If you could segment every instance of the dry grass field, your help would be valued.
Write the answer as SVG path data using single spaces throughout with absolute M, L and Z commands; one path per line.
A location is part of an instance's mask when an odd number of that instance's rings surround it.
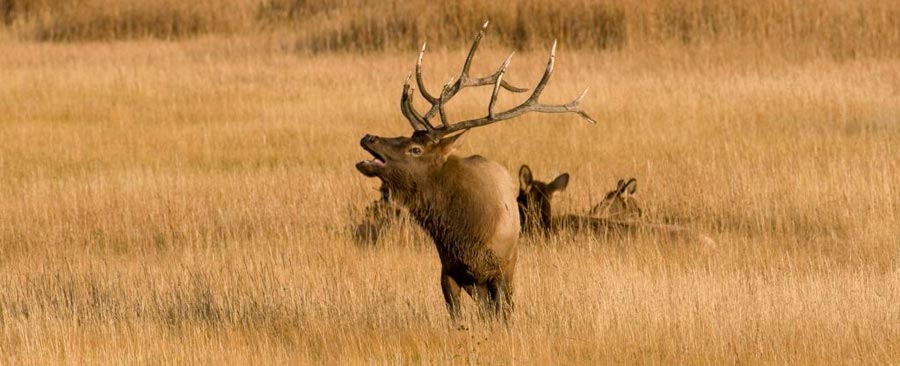
M 376 194 L 377 181 L 362 177 L 352 165 L 368 156 L 357 144 L 363 134 L 398 135 L 410 132 L 398 109 L 400 88 L 417 55 L 414 45 L 385 51 L 308 52 L 291 30 L 210 32 L 173 41 L 143 37 L 126 41 L 39 42 L 29 25 L 17 23 L 0 29 L 0 365 L 54 364 L 480 364 L 894 364 L 900 362 L 900 68 L 895 34 L 856 44 L 862 52 L 822 48 L 819 42 L 798 50 L 756 42 L 626 42 L 622 48 L 600 49 L 561 42 L 556 70 L 542 100 L 561 102 L 590 86 L 584 107 L 600 122 L 591 126 L 573 116 L 533 115 L 471 132 L 461 153 L 485 155 L 514 171 L 527 162 L 541 180 L 566 171 L 573 175 L 568 191 L 558 198 L 557 212 L 583 213 L 622 177 L 637 176 L 641 200 L 654 221 L 679 223 L 702 230 L 718 241 L 716 249 L 646 237 L 609 240 L 576 233 L 522 239 L 516 286 L 517 308 L 509 328 L 479 321 L 466 298 L 467 331 L 456 330 L 447 317 L 438 282 L 439 262 L 429 238 L 411 224 L 390 231 L 375 248 L 354 244 L 349 229 Z M 469 37 L 448 38 L 425 58 L 426 81 L 436 89 L 459 70 Z M 534 85 L 543 70 L 546 45 L 537 40 L 514 57 L 507 79 L 517 84 Z M 514 42 L 488 34 L 473 70 L 480 75 L 496 67 Z M 462 94 L 448 111 L 453 119 L 484 114 L 487 90 Z M 505 93 L 499 103 L 509 107 L 519 99 Z

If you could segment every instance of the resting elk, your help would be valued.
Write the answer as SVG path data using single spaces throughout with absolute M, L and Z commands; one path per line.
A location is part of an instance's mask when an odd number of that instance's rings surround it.
M 600 203 L 591 208 L 588 215 L 620 220 L 639 220 L 643 216 L 643 212 L 639 203 L 635 197 L 636 187 L 636 178 L 630 178 L 627 182 L 624 180 L 619 180 L 617 184 L 617 188 L 606 193 Z
M 528 90 L 511 86 L 503 78 L 511 59 L 511 54 L 493 74 L 481 78 L 470 76 L 469 69 L 488 23 L 486 22 L 473 41 L 458 78 L 453 82 L 447 83 L 439 94 L 431 94 L 426 90 L 422 77 L 422 61 L 425 50 L 424 44 L 415 65 L 416 82 L 422 97 L 432 106 L 423 114 L 417 111 L 412 102 L 414 90 L 410 85 L 408 75 L 400 99 L 400 110 L 412 127 L 413 135 L 388 138 L 370 135 L 364 136 L 359 144 L 374 157 L 355 166 L 363 175 L 380 179 L 396 201 L 405 206 L 412 217 L 434 241 L 441 264 L 440 282 L 447 309 L 454 320 L 460 317 L 460 290 L 465 290 L 481 307 L 483 314 L 505 321 L 512 311 L 513 280 L 517 258 L 517 243 L 520 227 L 513 181 L 504 167 L 479 155 L 464 157 L 455 154 L 461 138 L 467 130 L 506 120 L 531 112 L 550 113 L 576 113 L 589 122 L 594 122 L 579 106 L 585 93 L 567 104 L 555 105 L 541 104 L 538 100 L 549 80 L 554 66 L 556 42 L 554 42 L 546 68 L 539 82 L 525 101 L 508 110 L 496 111 L 495 106 L 500 89 L 520 93 Z M 446 103 L 465 87 L 493 86 L 485 117 L 450 123 L 445 112 Z M 440 118 L 439 124 L 435 123 L 435 116 Z
M 544 234 L 555 234 L 562 230 L 569 229 L 601 236 L 613 236 L 647 234 L 663 237 L 669 240 L 674 240 L 698 243 L 706 247 L 715 247 L 715 243 L 711 238 L 694 230 L 679 225 L 663 224 L 595 217 L 570 214 L 553 216 L 551 201 L 555 194 L 565 189 L 568 184 L 569 178 L 568 174 L 562 175 L 549 184 L 534 179 L 531 170 L 526 164 L 520 168 L 519 176 L 520 190 L 517 199 L 520 211 L 520 216 L 524 219 L 521 223 L 523 232 L 534 232 Z M 560 178 L 564 178 L 560 185 Z
M 404 217 L 402 209 L 391 199 L 390 192 L 383 184 L 379 189 L 380 194 L 380 198 L 365 208 L 364 214 L 362 222 L 356 225 L 353 231 L 353 238 L 357 243 L 364 244 L 376 244 L 381 236 L 383 231 L 402 222 Z

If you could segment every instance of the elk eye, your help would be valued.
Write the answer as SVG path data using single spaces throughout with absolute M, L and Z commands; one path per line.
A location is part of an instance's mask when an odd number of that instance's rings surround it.
M 413 155 L 420 155 L 422 154 L 422 150 L 420 147 L 414 146 L 408 150 L 409 153 Z

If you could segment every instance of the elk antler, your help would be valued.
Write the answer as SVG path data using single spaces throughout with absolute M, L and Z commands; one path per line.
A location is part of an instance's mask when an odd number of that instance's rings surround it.
M 412 105 L 412 96 L 413 90 L 408 83 L 411 75 L 407 75 L 406 81 L 404 82 L 403 91 L 400 104 L 401 112 L 409 121 L 416 132 L 423 131 L 428 131 L 430 134 L 433 129 L 424 119 L 423 117 L 416 112 Z
M 516 93 L 524 92 L 529 89 L 515 87 L 506 82 L 503 77 L 514 53 L 508 56 L 497 71 L 487 77 L 475 78 L 469 77 L 469 69 L 476 51 L 489 22 L 485 22 L 472 44 L 459 77 L 447 83 L 443 88 L 440 95 L 436 97 L 426 90 L 422 77 L 422 61 L 427 44 L 423 44 L 416 63 L 416 82 L 423 98 L 432 105 L 424 115 L 419 114 L 412 105 L 412 94 L 414 90 L 409 84 L 410 74 L 405 81 L 401 98 L 401 110 L 416 132 L 423 131 L 433 138 L 438 139 L 450 133 L 490 124 L 515 117 L 529 112 L 552 113 L 576 113 L 588 122 L 595 123 L 580 107 L 580 102 L 587 93 L 587 89 L 576 99 L 566 104 L 556 105 L 545 105 L 538 102 L 538 98 L 549 80 L 553 68 L 557 42 L 554 41 L 547 66 L 541 79 L 534 89 L 530 97 L 521 104 L 511 109 L 495 113 L 494 108 L 500 88 Z M 488 108 L 488 113 L 485 117 L 449 124 L 443 106 L 462 89 L 468 87 L 486 86 L 493 85 L 493 90 Z M 436 127 L 429 122 L 438 113 L 441 119 L 441 127 Z

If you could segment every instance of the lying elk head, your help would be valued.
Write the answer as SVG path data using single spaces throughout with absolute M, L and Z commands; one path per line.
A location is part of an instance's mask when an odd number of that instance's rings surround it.
M 390 191 L 383 185 L 379 188 L 380 198 L 365 208 L 363 217 L 361 222 L 354 227 L 353 234 L 353 239 L 360 244 L 376 244 L 383 230 L 392 226 L 402 221 L 404 215 L 400 207 L 397 206 L 390 197 Z
M 485 77 L 471 77 L 468 71 L 488 23 L 485 23 L 473 42 L 459 76 L 456 80 L 445 85 L 438 95 L 427 92 L 422 79 L 422 61 L 425 50 L 423 46 L 415 66 L 416 82 L 422 97 L 432 106 L 424 114 L 418 113 L 412 102 L 414 90 L 410 85 L 411 75 L 407 76 L 400 99 L 400 110 L 415 132 L 409 137 L 386 138 L 367 134 L 359 144 L 374 158 L 356 164 L 357 169 L 366 176 L 380 178 L 397 201 L 405 206 L 413 217 L 434 240 L 442 263 L 441 283 L 447 307 L 452 317 L 459 316 L 459 295 L 462 288 L 484 306 L 484 311 L 504 318 L 511 309 L 512 280 L 516 261 L 516 243 L 519 231 L 519 217 L 516 212 L 515 189 L 507 171 L 500 165 L 477 155 L 464 158 L 453 155 L 462 134 L 470 129 L 514 118 L 529 112 L 556 113 L 575 113 L 593 123 L 579 105 L 584 93 L 572 102 L 560 105 L 539 104 L 538 99 L 550 78 L 555 58 L 555 42 L 542 78 L 525 101 L 509 110 L 496 111 L 495 106 L 500 89 L 520 93 L 528 90 L 512 86 L 503 79 L 512 56 L 508 57 L 494 73 Z M 452 123 L 448 121 L 445 110 L 446 103 L 465 87 L 493 86 L 485 117 Z M 433 123 L 436 117 L 440 117 L 440 124 Z
M 627 181 L 623 180 L 619 180 L 617 184 L 617 188 L 606 193 L 603 200 L 589 210 L 589 215 L 617 219 L 634 220 L 642 217 L 642 210 L 635 196 L 636 188 L 636 179 L 632 178 Z
M 519 185 L 520 189 L 517 199 L 519 210 L 521 227 L 523 231 L 528 232 L 539 230 L 545 231 L 551 227 L 552 208 L 551 205 L 551 199 L 555 193 L 563 191 L 567 187 L 569 180 L 569 173 L 564 173 L 558 176 L 550 183 L 534 180 L 531 170 L 528 165 L 522 165 L 519 172 Z

